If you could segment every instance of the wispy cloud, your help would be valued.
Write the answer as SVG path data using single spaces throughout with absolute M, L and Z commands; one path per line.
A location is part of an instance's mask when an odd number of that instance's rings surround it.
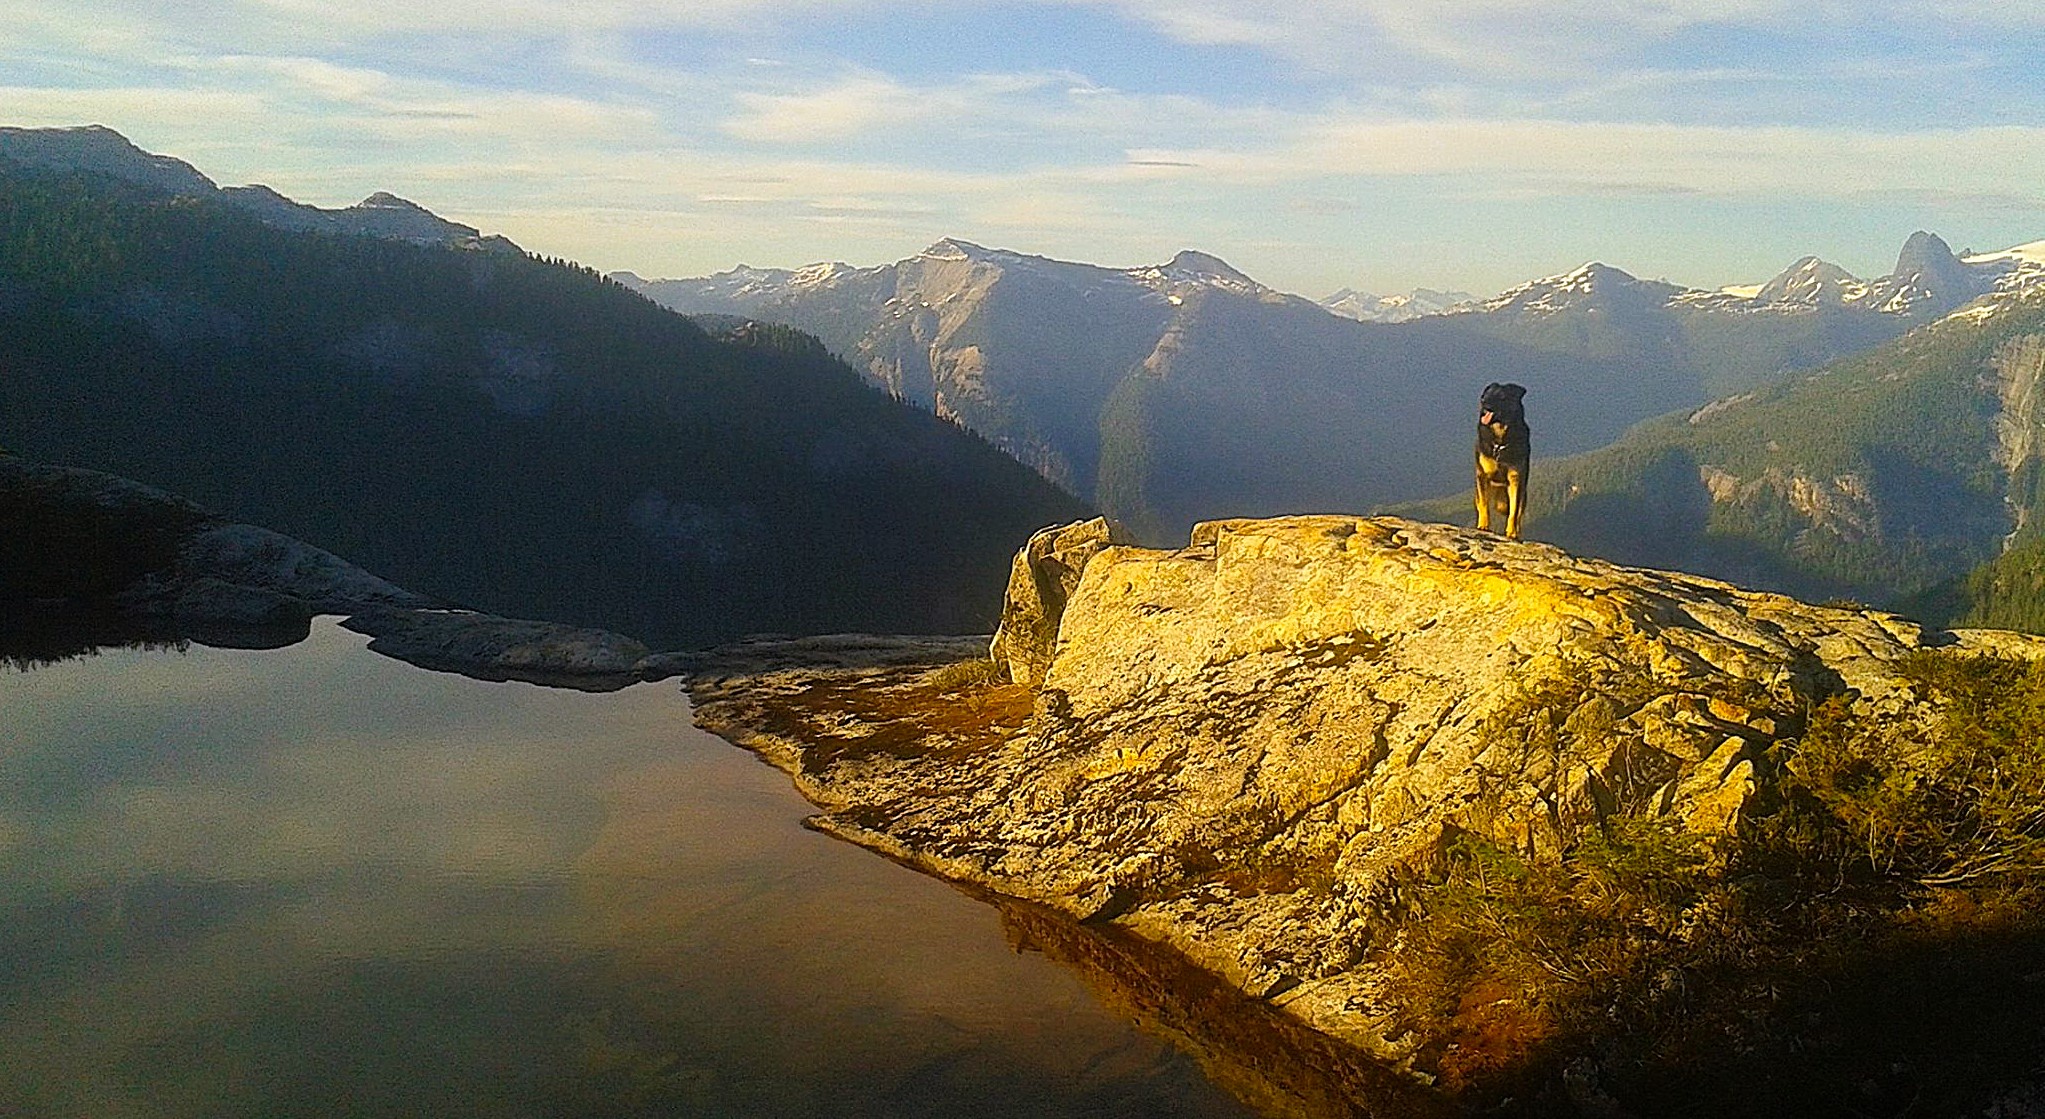
M 1203 173 L 1245 183 L 1277 183 L 1318 176 L 1499 176 L 1553 184 L 1557 191 L 1592 185 L 1671 189 L 1721 195 L 1792 193 L 1844 199 L 1877 182 L 1902 187 L 2026 192 L 2045 201 L 2045 127 L 2007 126 L 1882 133 L 1780 126 L 1729 127 L 1536 120 L 1382 120 L 1303 116 L 1274 144 L 1234 149 L 1152 149 L 1133 153 L 1139 163 L 1197 166 Z
M 545 0 L 361 0 L 97 0 L 91 6 L 0 0 L 0 67 L 7 124 L 108 123 L 227 182 L 260 181 L 327 205 L 386 187 L 549 252 L 649 271 L 709 270 L 740 260 L 880 259 L 952 233 L 1132 262 L 1191 243 L 1263 253 L 1279 284 L 1332 288 L 1347 255 L 1437 249 L 1471 221 L 1509 222 L 1521 257 L 1618 254 L 1584 237 L 1686 245 L 1698 260 L 1711 256 L 1683 215 L 1738 210 L 1755 218 L 1733 231 L 1749 242 L 1795 234 L 1768 224 L 1801 205 L 1821 229 L 1876 211 L 1921 224 L 1914 207 L 2014 227 L 2031 206 L 2045 225 L 2045 86 L 2024 64 L 2045 33 L 2045 8 L 1938 0 L 1902 12 L 1840 0 L 1464 0 L 597 0 L 572 6 Z M 937 18 L 994 20 L 1017 40 L 955 51 L 919 38 Z M 1046 37 L 1075 25 L 1124 33 L 1131 57 L 1106 59 Z M 1618 223 L 1615 207 L 1656 207 L 1654 223 Z M 1416 279 L 1478 287 L 1484 280 L 1436 273 Z M 1518 269 L 1524 261 L 1494 253 L 1489 268 Z M 1898 97 L 1899 82 L 1940 97 Z M 1341 276 L 1391 290 L 1396 279 Z

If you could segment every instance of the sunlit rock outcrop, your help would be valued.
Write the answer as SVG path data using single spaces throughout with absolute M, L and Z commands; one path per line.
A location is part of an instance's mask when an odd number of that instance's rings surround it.
M 1019 684 L 961 689 L 971 669 L 763 667 L 694 680 L 698 721 L 783 765 L 824 812 L 814 825 L 931 872 L 1120 926 L 1167 946 L 1324 1031 L 1395 1061 L 1407 1056 L 1366 959 L 1394 929 L 1400 890 L 1455 836 L 1475 836 L 1532 862 L 1552 860 L 1613 818 L 1650 820 L 1717 850 L 1774 794 L 1777 746 L 1799 735 L 1812 708 L 1836 696 L 1865 718 L 1929 726 L 1935 713 L 1901 667 L 1918 650 L 1940 647 L 2022 658 L 2045 656 L 2045 641 L 2001 633 L 1929 631 L 1891 613 L 1811 604 L 1683 574 L 1629 568 L 1474 532 L 1389 518 L 1320 516 L 1202 523 L 1185 549 L 1153 550 L 1112 543 L 1102 522 L 1045 530 L 1019 555 L 995 659 Z

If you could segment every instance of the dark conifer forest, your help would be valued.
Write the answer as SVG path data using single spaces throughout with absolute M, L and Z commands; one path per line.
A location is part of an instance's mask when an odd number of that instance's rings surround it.
M 971 434 L 872 390 L 812 340 L 788 330 L 739 329 L 716 336 L 587 269 L 559 260 L 276 229 L 209 198 L 170 197 L 95 176 L 29 171 L 0 162 L 0 447 L 35 459 L 119 473 L 321 546 L 416 591 L 492 612 L 601 626 L 667 646 L 699 644 L 748 632 L 973 631 L 991 627 L 1009 557 L 1035 527 L 1084 514 L 1083 506 Z

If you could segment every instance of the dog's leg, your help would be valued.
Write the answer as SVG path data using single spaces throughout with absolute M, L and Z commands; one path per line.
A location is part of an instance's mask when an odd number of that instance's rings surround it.
M 1508 471 L 1506 484 L 1507 510 L 1505 535 L 1510 539 L 1517 540 L 1521 538 L 1521 528 L 1524 510 L 1527 471 L 1522 469 Z
M 1476 528 L 1481 531 L 1490 531 L 1493 502 L 1488 479 L 1480 472 L 1475 481 Z

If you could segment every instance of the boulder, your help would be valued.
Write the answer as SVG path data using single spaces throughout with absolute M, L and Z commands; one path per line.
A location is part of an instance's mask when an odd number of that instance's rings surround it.
M 1035 687 L 1041 681 L 1052 659 L 1058 637 L 1060 618 L 1084 568 L 1095 555 L 1108 548 L 1134 543 L 1118 525 L 1102 518 L 1039 530 L 1015 556 L 1005 597 L 1000 625 L 989 647 L 989 655 L 1013 681 Z

